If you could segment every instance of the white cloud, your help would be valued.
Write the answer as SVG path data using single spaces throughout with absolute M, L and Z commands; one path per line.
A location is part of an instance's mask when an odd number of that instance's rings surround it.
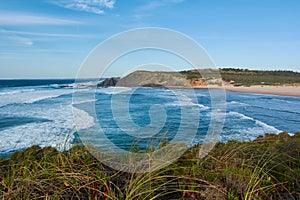
M 167 6 L 171 4 L 175 4 L 183 2 L 185 0 L 152 0 L 150 1 L 146 4 L 138 8 L 138 10 L 142 11 L 146 11 L 155 9 L 161 7 Z
M 34 32 L 18 31 L 12 30 L 0 29 L 0 33 L 9 34 L 14 34 L 26 36 L 33 36 L 50 37 L 86 37 L 95 37 L 94 35 L 90 35 L 74 34 L 67 34 L 51 33 Z
M 97 14 L 104 14 L 104 9 L 108 8 L 110 9 L 114 8 L 115 0 L 62 0 L 53 2 L 55 4 L 69 9 L 82 11 L 89 12 Z
M 31 46 L 33 45 L 33 41 L 29 38 L 18 36 L 10 36 L 7 38 L 17 43 L 19 43 L 23 44 L 27 46 Z
M 104 14 L 104 11 L 101 9 L 99 9 L 95 7 L 88 6 L 85 4 L 79 3 L 75 3 L 73 4 L 69 4 L 65 6 L 67 8 L 77 10 L 81 10 L 83 11 L 90 12 L 98 14 Z
M 53 17 L 49 16 L 35 15 L 23 13 L 9 12 L 0 12 L 0 25 L 6 25 L 4 26 L 11 25 L 64 25 L 77 24 L 80 22 Z
M 20 31 L 14 30 L 0 29 L 0 46 L 25 46 L 32 46 L 34 43 L 39 42 L 53 42 L 61 40 L 71 39 L 72 40 L 80 38 L 97 38 L 100 36 L 96 34 L 95 35 L 89 34 L 68 34 L 52 33 L 32 32 Z M 2 41 L 8 42 L 10 43 L 4 45 Z

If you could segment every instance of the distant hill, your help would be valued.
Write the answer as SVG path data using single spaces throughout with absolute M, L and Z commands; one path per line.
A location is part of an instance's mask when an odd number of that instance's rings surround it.
M 237 85 L 282 85 L 286 84 L 291 85 L 295 84 L 298 85 L 300 84 L 300 73 L 291 71 L 270 71 L 256 70 L 240 69 L 228 68 L 218 69 L 223 81 Z M 198 80 L 202 78 L 201 74 L 205 73 L 208 69 L 202 70 L 191 70 L 181 71 L 180 73 L 184 75 L 187 79 L 194 80 Z
M 206 86 L 207 83 L 212 84 L 221 85 L 222 81 L 217 73 L 216 75 L 217 70 L 207 69 L 200 71 L 203 76 L 205 73 L 206 80 L 203 79 L 197 70 L 192 71 L 176 72 L 154 71 L 143 71 L 141 70 L 133 72 L 119 80 L 117 85 L 120 86 L 135 87 L 133 86 L 158 87 L 189 87 Z
M 135 71 L 124 77 L 120 79 L 119 83 L 118 81 L 118 86 L 126 86 L 130 87 L 139 86 L 146 86 L 153 85 L 171 87 L 169 86 L 187 87 L 189 86 L 189 82 L 186 78 L 186 77 L 177 72 L 162 72 L 158 71 L 154 72 L 150 71 Z
M 222 79 L 227 82 L 234 81 L 235 84 L 248 85 L 277 85 L 290 84 L 288 85 L 295 84 L 300 84 L 300 73 L 291 71 L 270 71 L 254 70 L 240 69 L 228 68 L 226 69 L 220 69 L 220 72 L 222 76 Z
M 291 71 L 273 71 L 251 70 L 243 69 L 226 68 L 217 70 L 213 69 L 188 70 L 177 72 L 153 71 L 142 71 L 144 70 L 135 71 L 120 79 L 118 78 L 113 78 L 107 79 L 103 84 L 97 85 L 103 87 L 112 86 L 119 85 L 117 86 L 133 87 L 137 86 L 154 87 L 197 87 L 206 86 L 206 84 L 215 85 L 221 85 L 222 81 L 226 83 L 236 85 L 236 86 L 243 85 L 300 85 L 300 73 L 295 72 Z M 221 81 L 220 75 L 221 74 L 222 79 Z

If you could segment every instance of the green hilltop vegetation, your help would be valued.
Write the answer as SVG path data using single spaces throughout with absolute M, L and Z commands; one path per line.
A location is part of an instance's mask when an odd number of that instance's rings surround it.
M 276 85 L 274 86 L 283 85 L 300 86 L 300 73 L 291 71 L 271 71 L 253 70 L 243 69 L 225 68 L 217 70 L 218 69 L 208 69 L 191 70 L 187 70 L 178 72 L 166 71 L 149 71 L 141 70 L 135 71 L 122 78 L 117 77 L 109 78 L 96 86 L 101 87 L 106 87 L 118 85 L 118 86 L 131 87 L 143 86 L 148 87 L 193 87 L 204 86 L 208 84 L 220 85 L 223 81 L 227 84 L 231 84 L 235 86 L 239 86 L 262 85 Z
M 229 82 L 231 81 L 237 85 L 281 85 L 285 84 L 294 85 L 300 85 L 300 73 L 297 72 L 280 70 L 274 71 L 252 70 L 245 69 L 227 68 L 220 68 L 219 71 L 222 77 L 223 81 Z M 214 70 L 208 69 L 203 69 L 199 70 L 191 70 L 181 71 L 180 73 L 190 80 L 202 78 L 201 74 L 198 72 L 205 73 L 210 73 Z
M 205 157 L 201 159 L 197 157 L 201 145 L 197 145 L 190 148 L 174 163 L 159 170 L 145 173 L 136 173 L 132 174 L 114 170 L 102 164 L 97 160 L 82 146 L 75 146 L 68 151 L 60 152 L 51 147 L 41 148 L 37 146 L 33 146 L 21 152 L 16 152 L 9 158 L 0 158 L 0 199 L 122 199 L 126 200 L 137 199 L 225 199 L 229 200 L 250 199 L 260 200 L 265 199 L 300 199 L 300 132 L 291 137 L 288 133 L 284 132 L 278 135 L 272 134 L 267 134 L 249 142 L 228 141 L 227 143 L 217 143 L 212 151 Z M 138 152 L 138 148 L 133 151 Z

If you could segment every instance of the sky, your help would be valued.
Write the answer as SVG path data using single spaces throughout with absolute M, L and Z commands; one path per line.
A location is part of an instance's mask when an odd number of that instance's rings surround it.
M 217 67 L 228 67 L 271 70 L 287 70 L 300 71 L 300 1 L 296 0 L 199 0 L 55 0 L 10 0 L 0 2 L 0 78 L 70 78 L 75 77 L 81 65 L 95 47 L 110 37 L 121 32 L 136 28 L 157 27 L 171 29 L 187 35 L 203 47 Z M 108 76 L 117 76 L 123 73 L 117 66 L 109 72 Z M 135 57 L 141 59 L 144 57 L 139 55 Z

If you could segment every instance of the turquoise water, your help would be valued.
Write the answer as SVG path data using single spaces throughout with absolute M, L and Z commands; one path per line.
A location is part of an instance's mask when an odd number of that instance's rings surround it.
M 88 136 L 84 135 L 84 139 L 99 145 L 103 145 L 109 148 L 109 144 L 102 141 L 108 141 L 123 149 L 128 149 L 138 137 L 138 143 L 141 147 L 149 142 L 147 138 L 148 134 L 165 137 L 167 141 L 172 141 L 180 127 L 186 131 L 186 137 L 197 127 L 196 135 L 191 141 L 190 145 L 202 142 L 206 135 L 211 118 L 210 96 L 207 90 L 202 89 L 194 90 L 180 89 L 172 90 L 164 88 L 100 88 L 96 89 L 88 86 L 96 84 L 95 80 L 83 81 L 79 84 L 74 84 L 72 80 L 55 80 L 17 81 L 12 80 L 8 81 L 0 81 L 0 155 L 8 155 L 13 152 L 36 144 L 43 146 L 53 146 L 59 149 L 65 149 L 70 148 L 76 139 L 72 133 L 76 132 L 81 133 L 94 130 L 100 126 L 103 134 L 99 135 L 92 134 Z M 230 92 L 226 92 L 226 115 L 223 130 L 219 141 L 225 141 L 233 139 L 240 140 L 251 140 L 266 133 L 278 133 L 282 131 L 286 131 L 292 134 L 300 130 L 300 98 L 283 96 Z M 89 92 L 95 92 L 95 99 L 92 101 L 72 102 L 72 97 L 74 86 L 78 90 Z M 73 110 L 80 114 L 83 125 L 79 125 L 74 122 Z M 111 98 L 118 98 L 117 104 L 112 105 Z M 183 116 L 183 108 L 191 114 Z M 91 111 L 91 106 L 95 108 L 96 118 Z M 124 105 L 120 103 L 122 99 L 129 99 Z M 183 124 L 182 117 L 189 117 Z M 155 104 L 158 109 L 152 109 Z M 181 102 L 177 98 L 180 94 Z

